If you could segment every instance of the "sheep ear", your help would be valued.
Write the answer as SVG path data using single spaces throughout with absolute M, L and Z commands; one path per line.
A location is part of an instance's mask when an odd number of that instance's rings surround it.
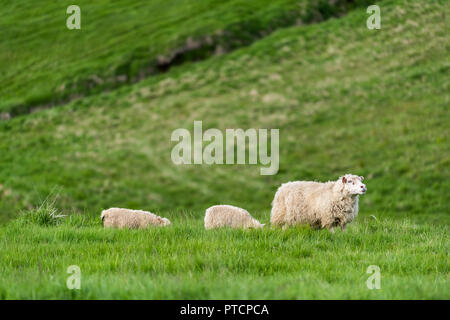
M 360 180 L 363 181 L 364 179 L 364 177 L 363 176 L 359 176 Z
M 342 178 L 342 183 L 346 183 L 347 180 L 344 175 Z

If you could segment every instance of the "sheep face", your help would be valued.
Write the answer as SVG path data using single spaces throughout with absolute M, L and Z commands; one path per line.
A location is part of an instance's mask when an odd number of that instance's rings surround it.
M 166 218 L 162 218 L 162 223 L 160 223 L 164 226 L 170 226 L 171 224 L 171 222 Z
M 259 229 L 264 227 L 266 225 L 261 223 L 255 219 L 251 219 L 243 223 L 244 230 L 245 229 Z
M 157 223 L 161 226 L 170 226 L 171 224 L 170 220 L 169 220 L 166 218 L 156 217 Z
M 342 185 L 344 193 L 352 195 L 360 195 L 365 194 L 367 190 L 366 185 L 362 182 L 364 178 L 365 177 L 349 174 L 344 175 L 346 176 L 341 177 L 339 181 Z

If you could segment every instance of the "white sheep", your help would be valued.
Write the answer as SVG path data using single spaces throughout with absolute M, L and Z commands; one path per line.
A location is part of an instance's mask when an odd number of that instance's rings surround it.
M 205 224 L 205 229 L 219 228 L 221 227 L 242 228 L 246 229 L 251 228 L 261 228 L 265 226 L 257 220 L 251 216 L 249 212 L 244 209 L 237 207 L 229 205 L 216 205 L 211 207 L 206 210 L 204 222 Z
M 308 224 L 314 228 L 327 228 L 333 231 L 333 227 L 339 227 L 344 231 L 347 224 L 353 221 L 356 217 L 358 213 L 358 197 L 366 192 L 366 186 L 362 183 L 363 177 L 350 174 L 346 174 L 335 181 L 324 182 L 326 183 L 307 181 L 298 181 L 286 183 L 280 186 L 276 193 L 272 203 L 271 220 L 271 225 L 284 227 L 301 224 Z
M 172 223 L 166 218 L 162 218 L 152 213 L 145 211 L 139 210 L 135 210 L 120 208 L 110 208 L 102 211 L 101 218 L 105 227 L 126 228 L 144 228 L 150 226 L 168 226 Z

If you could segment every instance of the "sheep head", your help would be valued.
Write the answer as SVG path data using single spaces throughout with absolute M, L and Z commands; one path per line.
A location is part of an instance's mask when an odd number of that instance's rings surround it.
M 339 178 L 338 182 L 341 186 L 344 193 L 350 195 L 360 195 L 365 194 L 367 190 L 366 185 L 362 182 L 364 178 L 365 177 L 349 174 L 347 174 Z
M 170 226 L 171 224 L 170 220 L 166 218 L 162 218 L 162 223 L 160 223 L 164 226 Z

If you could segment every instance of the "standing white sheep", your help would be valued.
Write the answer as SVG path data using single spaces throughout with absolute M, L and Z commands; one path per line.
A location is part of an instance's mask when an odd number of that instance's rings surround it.
M 272 225 L 285 227 L 300 224 L 308 224 L 315 228 L 327 228 L 333 230 L 334 227 L 339 227 L 344 231 L 347 224 L 353 221 L 356 217 L 358 213 L 358 197 L 366 192 L 366 186 L 362 183 L 363 177 L 350 174 L 347 174 L 336 181 L 331 181 L 323 183 L 308 181 L 303 181 L 289 182 L 280 186 L 276 193 L 272 203 L 271 220 Z
M 126 228 L 144 228 L 150 226 L 168 226 L 172 223 L 166 218 L 162 218 L 152 213 L 145 211 L 139 210 L 135 210 L 119 208 L 112 208 L 102 211 L 101 218 L 105 227 Z
M 261 228 L 265 226 L 257 220 L 251 216 L 249 212 L 244 209 L 237 207 L 229 205 L 216 205 L 211 207 L 206 210 L 204 222 L 205 224 L 205 229 L 209 229 L 222 227 L 241 228 L 247 229 L 250 228 Z

